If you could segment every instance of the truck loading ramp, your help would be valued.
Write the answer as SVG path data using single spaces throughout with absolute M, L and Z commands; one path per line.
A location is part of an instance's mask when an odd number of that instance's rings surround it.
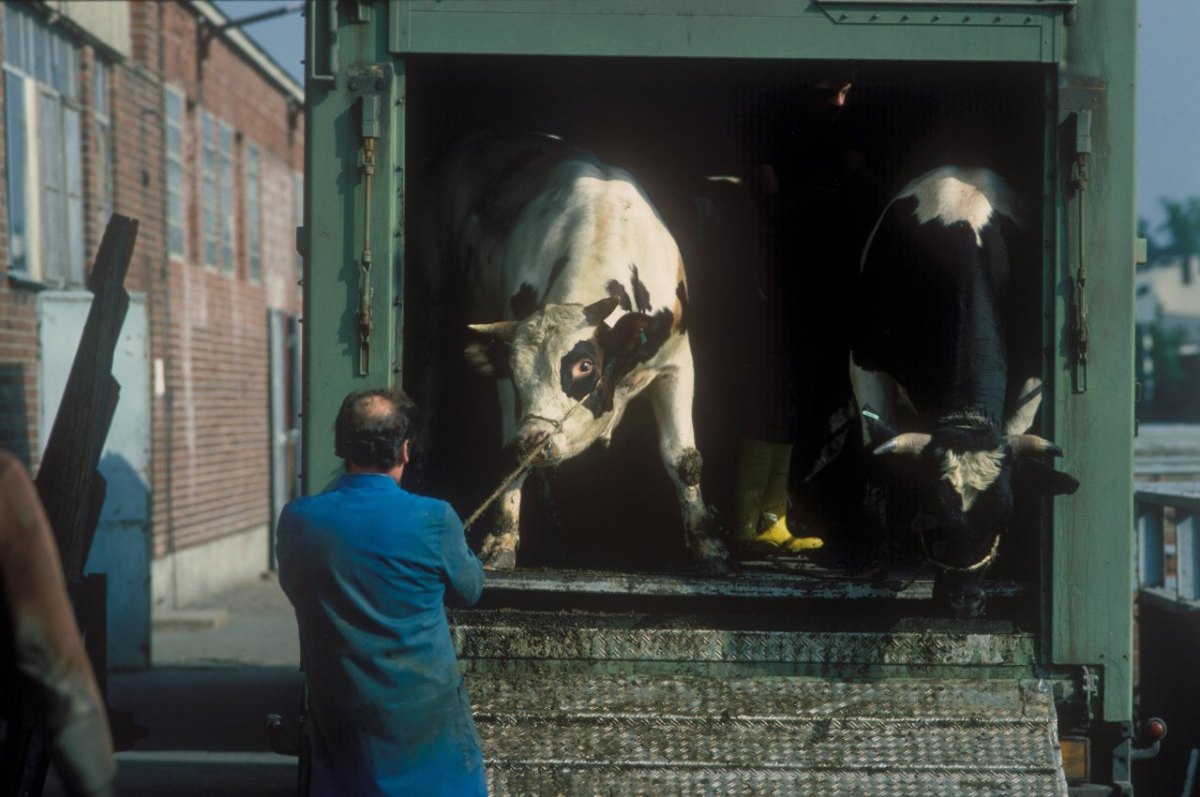
M 907 620 L 881 630 L 797 630 L 756 621 L 752 616 L 719 616 L 706 613 L 486 608 L 453 612 L 453 633 L 481 737 L 491 795 L 618 797 L 674 795 L 819 795 L 897 797 L 909 795 L 1039 797 L 1068 794 L 1061 764 L 1054 699 L 1032 674 L 1033 639 L 1002 622 L 966 623 Z M 570 584 L 573 574 L 522 575 L 527 584 L 548 579 Z M 655 576 L 638 577 L 639 593 L 656 593 Z M 514 588 L 512 576 L 489 576 L 489 586 Z M 753 577 L 740 588 L 743 601 L 757 590 Z M 679 581 L 663 577 L 663 591 L 678 591 Z

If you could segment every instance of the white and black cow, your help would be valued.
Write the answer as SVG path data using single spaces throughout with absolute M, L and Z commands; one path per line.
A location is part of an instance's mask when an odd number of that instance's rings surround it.
M 898 468 L 873 470 L 877 474 L 899 472 L 887 489 L 904 491 L 919 510 L 911 523 L 937 568 L 935 589 L 959 616 L 978 616 L 984 609 L 983 575 L 992 561 L 1012 515 L 1014 476 L 1048 494 L 1073 493 L 1079 483 L 1038 458 L 1062 453 L 1052 442 L 1028 433 L 1041 400 L 1041 381 L 1024 373 L 1009 373 L 1021 331 L 1010 326 L 1016 304 L 1036 299 L 1011 295 L 1017 269 L 1037 266 L 1013 261 L 1020 238 L 1021 215 L 1011 188 L 989 169 L 942 167 L 915 179 L 889 203 L 869 237 L 861 259 L 860 292 L 862 313 L 852 346 L 851 378 L 860 413 L 864 443 L 881 459 L 902 458 Z M 873 521 L 893 526 L 894 516 Z M 904 503 L 888 494 L 887 504 Z
M 678 493 L 687 545 L 707 573 L 728 573 L 727 555 L 700 490 L 701 457 L 696 447 L 692 416 L 694 372 L 688 336 L 688 286 L 679 248 L 640 186 L 629 173 L 602 163 L 587 152 L 551 136 L 480 134 L 460 142 L 436 177 L 434 223 L 423 260 L 463 287 L 467 318 L 475 322 L 465 355 L 473 367 L 498 379 L 504 442 L 523 454 L 537 453 L 534 466 L 553 466 L 579 454 L 598 441 L 608 443 L 630 400 L 645 391 L 654 408 L 662 459 Z M 507 487 L 499 501 L 499 523 L 485 538 L 482 553 L 485 565 L 495 570 L 515 567 L 523 473 Z

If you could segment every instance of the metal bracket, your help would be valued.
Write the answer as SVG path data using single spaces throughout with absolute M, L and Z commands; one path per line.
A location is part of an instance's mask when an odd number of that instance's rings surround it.
M 352 23 L 362 24 L 371 22 L 373 18 L 373 12 L 370 0 L 345 0 L 346 4 L 349 8 L 349 18 Z
M 306 13 L 309 17 L 306 27 L 307 40 L 306 83 L 311 88 L 321 88 L 332 89 L 336 84 L 336 74 L 338 70 L 338 22 L 337 3 L 330 0 L 309 0 Z M 327 53 L 328 63 L 328 72 L 320 72 L 316 63 L 318 51 Z M 317 34 L 324 18 L 324 42 Z
M 815 5 L 825 11 L 831 20 L 839 24 L 913 24 L 918 25 L 1011 27 L 1036 25 L 1041 12 L 1050 11 L 1062 13 L 1067 21 L 1071 20 L 1076 7 L 1076 0 L 814 0 Z
M 1084 696 L 1086 718 L 1089 723 L 1095 721 L 1095 705 L 1098 701 L 1100 692 L 1099 685 L 1099 674 L 1091 667 L 1084 664 L 1081 668 L 1081 691 Z

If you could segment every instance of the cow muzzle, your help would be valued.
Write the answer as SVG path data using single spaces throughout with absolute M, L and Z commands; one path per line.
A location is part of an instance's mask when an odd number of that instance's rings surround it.
M 967 574 L 951 572 L 941 572 L 935 577 L 934 590 L 935 599 L 940 598 L 953 616 L 958 619 L 976 619 L 983 616 L 986 606 L 986 592 L 984 588 L 982 574 L 977 573 Z
M 561 446 L 556 445 L 551 429 L 543 426 L 525 427 L 519 432 L 515 441 L 515 447 L 517 455 L 523 462 L 528 460 L 530 464 L 536 467 L 544 467 L 556 464 L 561 460 Z

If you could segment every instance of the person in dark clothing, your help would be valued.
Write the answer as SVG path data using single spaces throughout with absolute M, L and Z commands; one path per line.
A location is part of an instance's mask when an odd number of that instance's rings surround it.
M 277 543 L 280 583 L 296 611 L 309 696 L 312 755 L 311 791 L 315 795 L 411 795 L 473 797 L 487 792 L 480 744 L 453 648 L 444 605 L 466 606 L 477 602 L 483 588 L 483 566 L 467 546 L 461 521 L 447 502 L 412 494 L 399 485 L 409 457 L 413 404 L 399 388 L 352 392 L 344 401 L 335 424 L 335 449 L 347 471 L 328 492 L 289 501 L 279 518 Z
M 756 202 L 760 221 L 757 283 L 745 316 L 761 328 L 757 349 L 763 356 L 752 365 L 755 389 L 748 402 L 743 435 L 738 450 L 734 540 L 740 558 L 796 554 L 823 546 L 822 532 L 792 531 L 787 519 L 793 461 L 806 475 L 819 468 L 831 418 L 849 394 L 846 374 L 849 351 L 846 321 L 857 275 L 856 253 L 862 246 L 875 183 L 847 109 L 852 85 L 849 75 L 831 75 L 764 99 L 750 136 L 753 162 L 747 165 L 749 189 Z

